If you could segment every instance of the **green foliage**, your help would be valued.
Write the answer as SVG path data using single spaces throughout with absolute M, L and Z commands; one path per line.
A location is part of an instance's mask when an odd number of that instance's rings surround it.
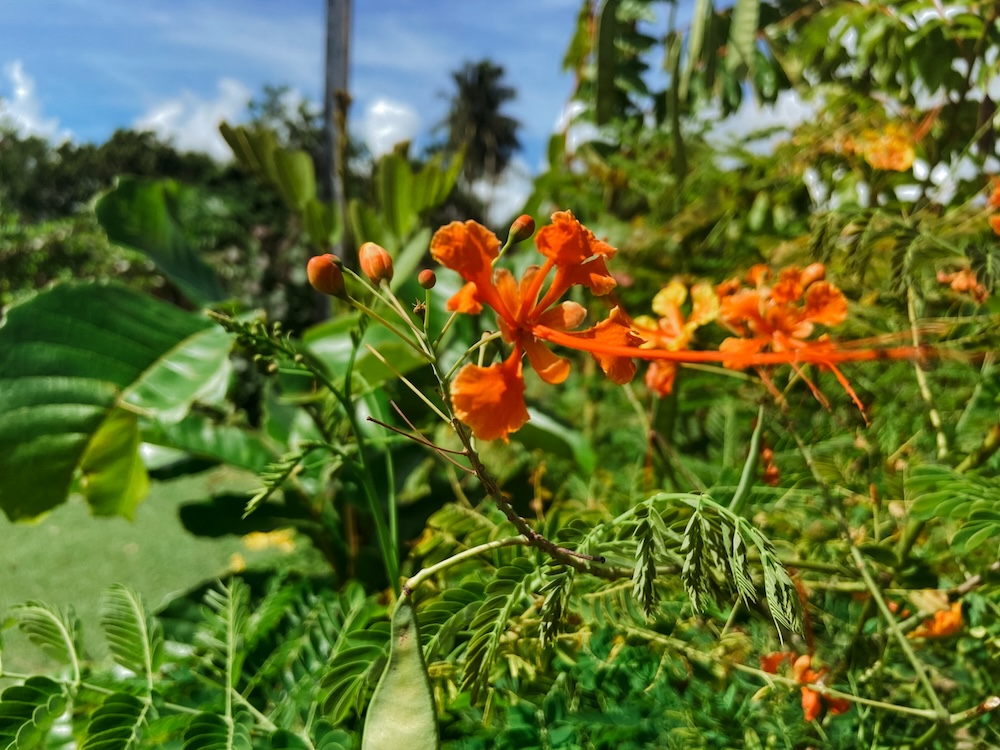
M 96 513 L 131 514 L 145 492 L 144 468 L 137 462 L 138 426 L 134 411 L 167 416 L 185 408 L 228 366 L 229 341 L 200 316 L 182 311 L 116 285 L 67 285 L 53 288 L 11 309 L 0 328 L 0 379 L 6 395 L 0 409 L 0 506 L 11 519 L 34 517 L 65 501 L 78 469 L 83 473 L 78 486 Z
M 180 219 L 180 204 L 193 198 L 193 192 L 172 181 L 122 178 L 116 187 L 98 200 L 95 209 L 97 217 L 111 241 L 141 251 L 196 304 L 219 302 L 224 296 L 220 282 L 210 267 L 191 246 L 185 235 Z
M 54 723 L 67 708 L 67 700 L 62 686 L 49 678 L 37 676 L 29 678 L 22 684 L 6 688 L 0 695 L 0 706 L 4 707 L 0 719 L 0 745 L 7 750 L 29 750 L 45 747 L 46 736 Z

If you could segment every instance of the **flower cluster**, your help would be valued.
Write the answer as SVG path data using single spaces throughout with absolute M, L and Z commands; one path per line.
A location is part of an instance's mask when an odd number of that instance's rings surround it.
M 719 300 L 711 285 L 705 282 L 695 283 L 690 290 L 691 309 L 686 318 L 682 309 L 689 297 L 689 290 L 680 279 L 674 279 L 655 295 L 650 308 L 660 317 L 642 316 L 636 317 L 633 322 L 633 328 L 645 341 L 641 348 L 656 348 L 671 351 L 679 351 L 687 348 L 696 329 L 714 320 L 719 313 Z M 667 396 L 672 390 L 678 366 L 676 362 L 653 360 L 647 369 L 646 384 L 649 389 L 661 396 Z
M 774 674 L 786 659 L 792 664 L 792 678 L 801 685 L 801 702 L 805 721 L 812 721 L 818 718 L 824 706 L 833 715 L 844 713 L 850 708 L 850 704 L 846 699 L 829 696 L 814 689 L 811 685 L 822 685 L 827 672 L 826 668 L 815 670 L 812 666 L 812 656 L 808 654 L 797 655 L 792 652 L 779 652 L 761 656 L 761 670 Z
M 569 211 L 554 213 L 551 224 L 539 230 L 535 243 L 544 260 L 541 266 L 530 266 L 519 281 L 508 268 L 494 268 L 501 255 L 501 243 L 493 233 L 475 221 L 454 222 L 438 230 L 431 242 L 431 255 L 436 261 L 457 272 L 467 282 L 448 302 L 449 311 L 478 315 L 487 307 L 494 311 L 502 339 L 512 345 L 511 353 L 501 362 L 485 367 L 467 363 L 451 383 L 451 397 L 456 416 L 471 428 L 475 436 L 485 440 L 504 439 L 529 419 L 525 402 L 522 360 L 524 355 L 542 380 L 553 385 L 563 382 L 570 373 L 570 361 L 551 352 L 535 334 L 535 327 L 562 332 L 576 331 L 587 317 L 587 309 L 578 303 L 560 300 L 572 286 L 582 286 L 599 296 L 608 295 L 617 284 L 605 265 L 616 249 L 592 235 Z M 607 318 L 591 328 L 574 333 L 574 339 L 627 347 L 638 346 L 642 340 L 631 331 L 628 319 L 616 306 Z M 608 377 L 618 384 L 631 381 L 636 365 L 626 356 L 593 354 Z M 531 233 L 518 231 L 516 239 Z
M 950 273 L 939 271 L 937 277 L 938 283 L 947 284 L 954 292 L 962 294 L 968 293 L 976 303 L 981 304 L 985 303 L 989 296 L 989 292 L 977 279 L 976 273 L 968 268 Z
M 872 168 L 888 171 L 905 172 L 911 168 L 915 160 L 914 137 L 908 128 L 900 124 L 890 123 L 881 130 L 869 129 L 862 132 L 858 138 L 845 140 L 842 145 L 844 152 L 859 154 Z
M 936 611 L 933 616 L 909 633 L 909 638 L 943 638 L 951 636 L 961 631 L 964 625 L 961 600 L 951 603 L 949 608 Z
M 749 356 L 767 350 L 777 352 L 829 347 L 829 342 L 823 338 L 808 340 L 817 324 L 829 327 L 843 322 L 847 316 L 847 302 L 840 290 L 825 280 L 825 269 L 822 263 L 814 263 L 803 269 L 794 266 L 783 269 L 772 283 L 771 270 L 765 265 L 753 266 L 743 280 L 733 279 L 718 286 L 716 290 L 719 300 L 718 320 L 737 336 L 723 340 L 719 350 L 733 355 L 727 362 L 731 367 L 743 367 Z

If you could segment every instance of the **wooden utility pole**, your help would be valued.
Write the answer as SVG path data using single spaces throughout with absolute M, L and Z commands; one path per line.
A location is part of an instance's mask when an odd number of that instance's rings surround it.
M 347 260 L 346 252 L 350 247 L 345 186 L 347 143 L 347 118 L 350 101 L 348 82 L 351 6 L 350 0 L 327 0 L 326 58 L 324 104 L 324 156 L 319 177 L 320 197 L 325 201 L 333 201 L 340 215 L 343 228 L 341 246 L 336 253 Z

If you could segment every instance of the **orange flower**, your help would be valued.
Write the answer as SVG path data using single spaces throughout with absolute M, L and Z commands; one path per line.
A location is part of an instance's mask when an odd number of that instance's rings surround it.
M 861 135 L 860 142 L 856 148 L 873 168 L 889 171 L 906 172 L 912 167 L 915 157 L 915 152 L 911 133 L 903 126 L 896 124 L 888 124 L 881 133 L 875 130 L 867 130 Z
M 641 316 L 634 319 L 633 326 L 638 334 L 647 341 L 642 348 L 655 348 L 676 351 L 686 349 L 696 329 L 715 319 L 719 309 L 719 299 L 709 284 L 701 282 L 691 287 L 690 293 L 692 308 L 686 321 L 681 309 L 688 298 L 688 289 L 680 280 L 675 278 L 657 293 L 651 304 L 652 310 L 660 317 L 656 320 L 649 316 Z M 654 360 L 647 369 L 646 384 L 649 389 L 661 396 L 671 393 L 677 370 L 678 363 Z
M 1000 235 L 1000 214 L 994 214 L 989 217 L 989 223 L 991 228 L 995 234 Z
M 956 601 L 951 604 L 950 608 L 936 611 L 933 616 L 908 634 L 910 638 L 942 638 L 951 636 L 957 633 L 962 629 L 964 624 L 961 601 Z
M 989 293 L 983 285 L 978 282 L 975 272 L 969 269 L 965 269 L 952 273 L 938 272 L 937 279 L 941 284 L 949 284 L 952 290 L 958 293 L 969 293 L 978 304 L 982 304 L 989 298 Z
M 850 707 L 850 702 L 845 699 L 832 697 L 808 686 L 812 684 L 822 685 L 827 671 L 824 667 L 818 671 L 812 669 L 811 655 L 805 654 L 796 657 L 792 652 L 775 652 L 761 657 L 761 670 L 770 673 L 776 673 L 779 666 L 787 659 L 792 665 L 792 675 L 795 681 L 804 684 L 801 688 L 801 702 L 805 721 L 812 721 L 817 719 L 825 706 L 831 715 L 837 715 L 846 712 Z
M 996 209 L 1000 208 L 1000 178 L 995 176 L 991 178 L 991 184 L 992 190 L 988 200 L 988 205 L 992 208 Z
M 794 266 L 783 269 L 772 286 L 767 285 L 772 275 L 767 267 L 759 265 L 752 267 L 745 278 L 754 288 L 743 288 L 732 280 L 716 288 L 720 298 L 719 320 L 739 337 L 726 338 L 719 347 L 720 352 L 730 355 L 723 363 L 728 367 L 740 369 L 761 363 L 760 354 L 769 351 L 775 353 L 789 352 L 799 355 L 788 362 L 798 372 L 820 402 L 826 405 L 826 400 L 793 360 L 807 361 L 801 354 L 810 353 L 809 360 L 829 369 L 863 412 L 863 406 L 853 389 L 834 363 L 837 356 L 836 348 L 826 336 L 807 341 L 817 325 L 833 326 L 845 320 L 847 315 L 847 302 L 840 290 L 824 279 L 825 270 L 822 264 L 815 263 L 803 269 Z
M 542 266 L 530 266 L 519 282 L 507 268 L 493 269 L 500 252 L 500 243 L 494 234 L 474 221 L 454 222 L 438 230 L 431 242 L 431 254 L 438 262 L 458 272 L 467 283 L 447 303 L 448 310 L 478 315 L 486 305 L 495 311 L 502 338 L 514 346 L 508 360 L 485 368 L 467 364 L 454 380 L 452 397 L 457 416 L 472 428 L 474 435 L 483 439 L 505 439 L 527 421 L 521 361 L 523 353 L 544 382 L 558 385 L 569 376 L 570 362 L 547 349 L 535 334 L 536 327 L 563 333 L 580 327 L 587 315 L 585 307 L 573 301 L 557 302 L 573 284 L 587 287 L 598 296 L 609 293 L 616 284 L 604 263 L 616 250 L 598 239 L 567 211 L 553 214 L 553 224 L 539 230 L 536 245 L 546 259 Z M 574 341 L 591 339 L 619 346 L 636 346 L 642 341 L 631 333 L 625 315 L 613 311 L 610 317 L 589 330 L 574 334 Z M 629 382 L 636 368 L 630 359 L 591 352 L 611 379 L 618 383 Z M 554 270 L 552 281 L 543 292 L 548 274 Z

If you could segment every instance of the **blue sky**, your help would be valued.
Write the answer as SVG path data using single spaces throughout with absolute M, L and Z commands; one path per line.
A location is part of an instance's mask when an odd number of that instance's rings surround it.
M 0 14 L 0 116 L 22 131 L 78 141 L 103 141 L 118 127 L 147 127 L 174 138 L 178 146 L 226 154 L 215 130 L 218 120 L 241 118 L 248 98 L 259 93 L 264 84 L 286 84 L 305 97 L 318 101 L 322 87 L 325 0 L 2 0 Z M 505 0 L 501 2 L 445 0 L 354 0 L 351 59 L 352 131 L 378 145 L 396 136 L 425 138 L 446 111 L 451 72 L 466 62 L 487 57 L 504 66 L 518 96 L 508 111 L 523 123 L 522 169 L 537 172 L 548 136 L 554 128 L 571 90 L 571 77 L 560 70 L 562 59 L 582 0 Z

